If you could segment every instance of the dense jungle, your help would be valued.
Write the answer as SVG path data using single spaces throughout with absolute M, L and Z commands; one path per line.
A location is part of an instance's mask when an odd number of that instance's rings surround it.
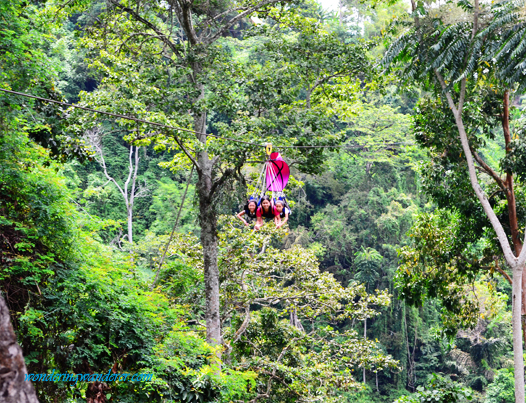
M 526 210 L 526 113 L 523 102 L 526 85 L 526 5 L 523 1 L 341 0 L 333 10 L 313 0 L 0 0 L 0 403 L 269 402 L 421 403 L 434 402 L 524 403 L 524 341 L 526 337 L 526 254 L 522 248 Z M 272 218 L 259 228 L 246 206 L 249 197 L 277 196 L 263 186 L 270 147 L 287 162 L 291 173 L 283 193 L 291 212 L 286 223 L 278 226 Z M 144 374 L 148 381 L 109 380 L 96 374 Z M 74 381 L 53 374 L 90 374 Z

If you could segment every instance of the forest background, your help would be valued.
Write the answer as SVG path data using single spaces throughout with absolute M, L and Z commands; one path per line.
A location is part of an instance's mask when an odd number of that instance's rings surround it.
M 399 23 L 411 13 L 410 4 L 345 1 L 338 12 L 326 12 L 317 2 L 263 2 L 256 14 L 244 16 L 218 35 L 215 44 L 202 53 L 187 47 L 173 14 L 160 18 L 171 2 L 112 1 L 1 2 L 1 87 L 195 131 L 190 118 L 205 110 L 207 133 L 260 144 L 271 141 L 293 168 L 287 192 L 293 211 L 287 227 L 277 230 L 270 225 L 255 235 L 233 218 L 253 191 L 264 156 L 264 148 L 234 147 L 226 141 L 205 142 L 207 151 L 223 158 L 221 190 L 214 196 L 213 209 L 218 218 L 218 255 L 222 344 L 207 343 L 205 286 L 202 241 L 203 210 L 197 187 L 198 177 L 182 149 L 199 151 L 203 146 L 181 131 L 172 136 L 147 125 L 1 93 L 0 206 L 2 289 L 29 372 L 153 372 L 156 381 L 144 384 L 87 382 L 74 386 L 59 382 L 34 384 L 40 402 L 243 401 L 293 402 L 318 401 L 372 402 L 423 401 L 432 395 L 438 401 L 514 402 L 510 285 L 504 260 L 465 176 L 446 155 L 459 152 L 454 139 L 445 147 L 440 138 L 456 138 L 444 107 L 423 84 L 403 82 L 398 74 L 386 74 L 381 62 Z M 502 172 L 506 146 L 499 127 L 477 144 L 478 153 L 495 171 Z M 153 29 L 141 34 L 140 16 L 165 24 L 182 47 L 171 52 L 151 39 L 164 36 Z M 520 92 L 511 97 L 512 130 L 519 150 L 523 136 Z M 196 84 L 184 80 L 197 59 L 205 68 L 203 97 L 191 103 Z M 421 12 L 439 12 L 451 19 L 462 16 L 463 8 L 428 2 Z M 158 55 L 173 61 L 177 52 L 183 52 L 188 65 L 159 66 Z M 195 25 L 205 23 L 209 9 L 195 2 Z M 520 174 L 516 184 L 519 217 L 523 217 L 524 195 Z M 491 196 L 502 216 L 506 205 L 496 190 Z M 313 145 L 338 147 L 313 149 L 279 149 L 284 146 Z M 231 3 L 212 4 L 217 17 Z M 482 93 L 481 116 L 490 95 Z

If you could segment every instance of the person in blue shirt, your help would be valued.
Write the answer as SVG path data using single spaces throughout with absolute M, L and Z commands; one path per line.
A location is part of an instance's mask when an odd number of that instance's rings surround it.
M 275 203 L 275 208 L 278 213 L 274 218 L 275 223 L 277 228 L 279 228 L 285 224 L 288 220 L 288 218 L 290 213 L 290 209 L 288 208 L 283 200 L 277 200 Z
M 236 217 L 240 219 L 246 225 L 244 226 L 249 226 L 252 221 L 256 219 L 257 219 L 256 212 L 257 208 L 257 204 L 255 200 L 251 199 L 252 200 L 248 200 L 247 204 L 244 206 L 244 210 L 237 214 Z M 244 219 L 243 216 L 247 216 Z

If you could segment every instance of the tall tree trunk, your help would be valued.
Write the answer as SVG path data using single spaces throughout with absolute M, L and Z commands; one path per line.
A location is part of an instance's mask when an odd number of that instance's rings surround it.
M 205 298 L 206 296 L 206 311 L 205 316 L 206 320 L 207 342 L 213 345 L 217 345 L 222 344 L 220 319 L 219 292 L 219 275 L 217 259 L 218 255 L 217 234 L 217 222 L 215 210 L 210 199 L 211 181 L 210 175 L 211 169 L 205 170 L 201 164 L 197 185 L 199 198 L 200 212 L 201 242 L 203 250 L 204 264 Z M 204 158 L 199 159 L 200 164 L 204 163 Z M 210 160 L 207 164 L 211 165 Z
M 506 173 L 506 194 L 508 205 L 509 222 L 512 241 L 514 248 L 515 256 L 518 257 L 522 251 L 523 245 L 520 235 L 517 216 L 516 201 L 514 190 L 513 175 L 510 173 Z M 511 149 L 510 145 L 511 141 L 511 135 L 509 125 L 509 91 L 505 91 L 503 102 L 502 124 L 505 143 L 505 148 L 506 154 L 510 153 Z M 522 326 L 523 340 L 526 344 L 526 323 L 525 319 L 526 311 L 526 264 L 522 269 L 522 278 L 521 285 L 522 289 L 521 294 L 521 304 Z
M 219 287 L 218 253 L 217 230 L 217 220 L 215 208 L 213 204 L 213 195 L 212 193 L 214 161 L 210 159 L 207 151 L 201 151 L 197 153 L 198 173 L 197 191 L 199 199 L 199 215 L 201 231 L 201 242 L 203 250 L 206 310 L 205 314 L 207 335 L 207 342 L 212 345 L 218 345 L 222 344 L 220 316 Z M 198 138 L 203 144 L 206 144 L 206 113 L 202 113 L 194 116 L 194 127 L 196 132 L 199 133 Z M 201 97 L 204 97 L 204 88 L 201 84 Z M 199 67 L 195 67 L 193 71 L 199 71 Z M 221 353 L 218 351 L 218 358 L 221 358 Z
M 128 234 L 129 242 L 133 244 L 133 228 L 132 230 L 133 222 L 133 213 L 134 201 L 138 194 L 136 194 L 136 184 L 138 173 L 138 168 L 140 159 L 139 154 L 139 147 L 135 145 L 135 150 L 134 163 L 132 162 L 133 146 L 130 146 L 130 165 L 131 187 L 131 191 L 130 191 L 127 205 L 128 211 Z M 125 187 L 127 193 L 127 189 L 128 181 Z M 133 174 L 131 173 L 133 168 Z
M 5 403 L 39 403 L 31 381 L 25 379 L 27 372 L 21 347 L 17 344 L 16 337 L 11 322 L 8 308 L 3 297 L 0 294 L 0 402 Z
M 513 342 L 515 385 L 515 399 L 516 403 L 525 402 L 524 383 L 524 368 L 523 349 L 521 327 L 521 306 L 522 298 L 521 294 L 522 290 L 522 286 L 523 268 L 518 266 L 513 269 L 512 300 L 512 320 Z
M 415 337 L 413 345 L 413 352 L 411 353 L 409 342 L 408 334 L 409 330 L 407 323 L 407 312 L 404 306 L 404 322 L 406 341 L 408 359 L 407 376 L 408 377 L 407 384 L 408 388 L 413 392 L 415 392 L 415 378 L 414 374 L 415 360 L 416 343 L 417 331 L 417 325 L 415 320 Z

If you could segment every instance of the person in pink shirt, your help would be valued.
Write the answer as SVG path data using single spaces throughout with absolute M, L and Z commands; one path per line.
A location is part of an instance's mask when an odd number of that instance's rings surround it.
M 256 212 L 257 222 L 255 226 L 255 230 L 259 230 L 264 223 L 263 218 L 273 219 L 280 214 L 272 204 L 270 198 L 267 196 L 263 196 L 261 200 L 261 204 L 259 208 L 258 208 Z

